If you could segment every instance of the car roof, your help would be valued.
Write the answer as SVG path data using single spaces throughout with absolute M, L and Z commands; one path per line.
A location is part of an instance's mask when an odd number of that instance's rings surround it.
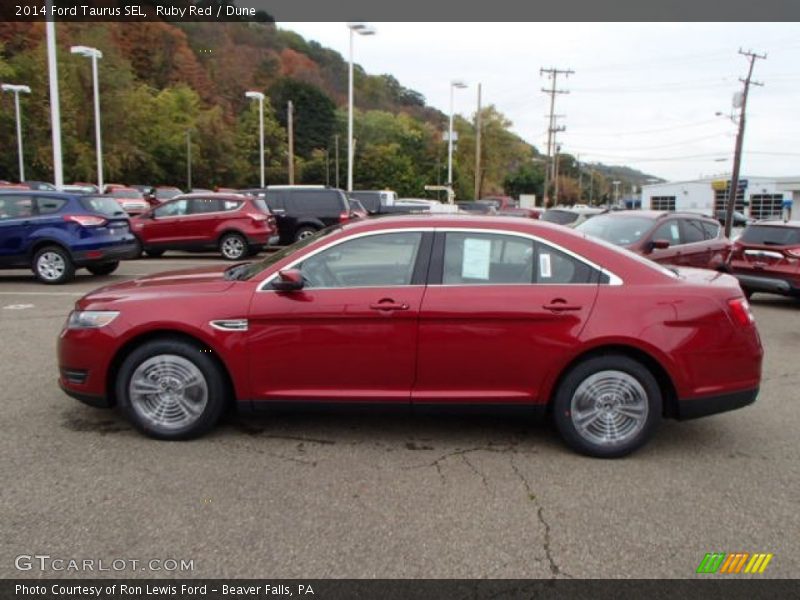
M 223 199 L 228 199 L 237 201 L 241 201 L 249 199 L 253 199 L 251 195 L 243 193 L 225 192 L 195 192 L 191 193 L 183 194 L 169 200 L 201 198 L 210 198 L 208 197 Z

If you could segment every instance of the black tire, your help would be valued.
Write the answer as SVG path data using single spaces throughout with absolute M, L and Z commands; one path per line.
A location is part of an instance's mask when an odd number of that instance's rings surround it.
M 109 275 L 115 271 L 119 266 L 119 261 L 90 265 L 86 267 L 88 271 L 94 275 L 101 276 Z
M 662 394 L 656 379 L 647 367 L 632 358 L 617 354 L 607 354 L 590 358 L 574 366 L 563 379 L 556 392 L 553 402 L 553 414 L 556 425 L 563 439 L 572 449 L 589 456 L 601 458 L 615 458 L 627 455 L 642 446 L 653 434 L 662 417 Z M 599 396 L 581 395 L 575 398 L 596 398 L 590 403 L 594 408 L 586 412 L 599 416 L 590 420 L 591 426 L 602 428 L 616 418 L 615 424 L 619 426 L 621 418 L 623 424 L 634 427 L 626 438 L 616 441 L 597 442 L 597 433 L 578 430 L 573 417 L 573 399 L 582 384 L 592 386 L 592 390 L 610 390 Z M 636 420 L 614 412 L 621 398 L 617 395 L 620 388 L 635 392 L 625 398 L 632 399 L 638 390 L 644 394 L 640 407 L 646 406 L 646 414 L 638 421 L 638 425 L 629 425 Z M 625 386 L 620 386 L 619 382 L 612 384 L 614 380 L 610 373 L 615 373 L 625 381 Z M 608 388 L 602 385 L 605 377 L 609 378 Z
M 115 384 L 115 391 L 118 404 L 135 427 L 148 436 L 164 440 L 183 440 L 199 437 L 213 428 L 222 414 L 227 403 L 227 388 L 223 371 L 210 354 L 198 345 L 179 339 L 164 338 L 147 342 L 138 347 L 126 357 L 121 366 Z M 140 402 L 133 402 L 130 393 L 130 385 L 133 374 L 149 360 L 160 356 L 160 361 L 171 360 L 177 357 L 192 364 L 202 376 L 207 390 L 207 400 L 201 411 L 192 422 L 182 426 L 168 427 L 157 424 L 147 418 Z M 158 385 L 159 380 L 153 380 L 152 386 Z M 169 374 L 176 373 L 174 368 Z
M 745 288 L 743 286 L 742 290 L 747 300 L 750 300 L 754 292 L 751 289 Z
M 68 252 L 60 246 L 52 245 L 39 249 L 34 256 L 32 264 L 32 269 L 38 280 L 46 284 L 56 285 L 65 283 L 72 280 L 75 274 L 75 266 Z
M 306 225 L 301 227 L 296 230 L 295 235 L 295 241 L 299 241 L 317 233 L 318 228 L 311 226 Z
M 148 257 L 157 258 L 163 255 L 165 251 L 164 249 L 146 249 L 145 252 Z
M 238 233 L 226 233 L 220 238 L 219 245 L 219 249 L 223 257 L 227 260 L 234 261 L 238 261 L 247 256 L 249 249 L 249 245 L 245 237 Z

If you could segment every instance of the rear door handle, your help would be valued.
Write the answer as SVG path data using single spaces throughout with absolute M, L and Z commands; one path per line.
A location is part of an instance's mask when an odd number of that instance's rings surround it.
M 544 304 L 542 308 L 555 312 L 563 312 L 578 311 L 582 309 L 582 305 L 575 305 L 567 304 L 564 302 L 553 302 L 548 304 Z
M 405 303 L 397 303 L 390 299 L 386 299 L 375 303 L 370 304 L 370 308 L 374 310 L 386 311 L 409 310 L 409 305 Z

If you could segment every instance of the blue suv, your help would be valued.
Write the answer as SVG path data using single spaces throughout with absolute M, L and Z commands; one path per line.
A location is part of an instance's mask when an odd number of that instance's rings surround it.
M 55 192 L 21 191 L 0 192 L 0 269 L 30 267 L 40 281 L 49 284 L 65 283 L 73 278 L 76 269 L 85 267 L 94 275 L 108 275 L 117 268 L 121 259 L 137 257 L 141 250 L 130 229 L 128 217 L 116 201 L 109 197 L 75 195 Z

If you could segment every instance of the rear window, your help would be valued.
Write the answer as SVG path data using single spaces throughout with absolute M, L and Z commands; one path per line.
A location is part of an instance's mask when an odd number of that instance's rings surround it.
M 294 211 L 306 214 L 338 214 L 343 211 L 347 210 L 338 192 L 321 190 L 319 191 L 311 190 L 307 191 L 290 192 L 287 197 Z
M 570 211 L 554 210 L 548 210 L 541 216 L 541 220 L 558 224 L 564 225 L 572 223 L 578 219 L 579 215 L 578 213 Z
M 746 228 L 739 239 L 739 241 L 746 243 L 768 245 L 796 245 L 800 244 L 800 227 L 779 226 L 765 225 L 751 225 Z
M 616 216 L 612 214 L 595 216 L 581 224 L 575 229 L 581 232 L 617 245 L 626 246 L 639 241 L 653 226 L 653 220 L 646 217 Z M 677 230 L 677 224 L 675 221 L 675 238 L 680 239 Z M 542 218 L 548 214 L 547 211 Z
M 255 198 L 251 200 L 252 204 L 259 210 L 267 214 L 270 212 L 266 201 L 262 198 L 258 197 L 260 198 Z
M 377 192 L 361 192 L 356 191 L 350 192 L 350 196 L 361 203 L 367 211 L 373 213 L 379 211 L 381 206 L 381 195 Z
M 109 216 L 118 216 L 126 214 L 117 201 L 112 198 L 105 196 L 86 196 L 79 199 L 82 206 L 87 210 Z

